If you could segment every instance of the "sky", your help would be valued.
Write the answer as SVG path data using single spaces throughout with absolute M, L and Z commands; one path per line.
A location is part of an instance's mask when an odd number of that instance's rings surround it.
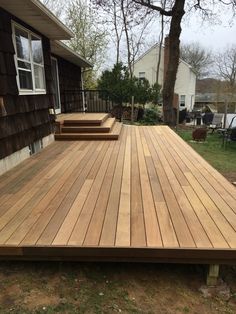
M 233 25 L 229 25 L 228 16 L 223 14 L 220 16 L 220 20 L 217 25 L 213 25 L 208 23 L 203 24 L 199 23 L 197 18 L 192 17 L 188 23 L 183 23 L 182 27 L 181 42 L 188 43 L 194 41 L 198 42 L 206 48 L 215 52 L 219 50 L 223 50 L 227 46 L 229 46 L 233 44 L 236 45 L 236 17 Z

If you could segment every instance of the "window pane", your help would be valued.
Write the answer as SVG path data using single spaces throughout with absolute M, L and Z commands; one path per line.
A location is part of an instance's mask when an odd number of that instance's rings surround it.
M 36 63 L 42 64 L 43 63 L 43 59 L 42 44 L 41 40 L 33 36 L 31 37 L 32 51 L 33 61 Z
M 43 68 L 40 66 L 36 66 L 35 64 L 34 69 L 35 84 L 35 88 L 38 89 L 45 89 L 44 77 Z
M 15 29 L 16 45 L 17 53 L 17 57 L 26 60 L 30 60 L 30 55 L 29 42 L 28 33 L 20 29 L 16 28 Z
M 145 78 L 145 72 L 139 72 L 139 78 L 141 79 Z
M 32 90 L 33 89 L 32 78 L 32 73 L 28 71 L 20 70 L 19 71 L 19 77 L 20 87 L 21 89 L 25 89 Z
M 19 61 L 18 62 L 18 68 L 21 68 L 31 70 L 31 64 L 27 62 Z

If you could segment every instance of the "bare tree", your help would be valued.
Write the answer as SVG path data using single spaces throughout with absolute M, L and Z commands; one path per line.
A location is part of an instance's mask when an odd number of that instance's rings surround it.
M 101 14 L 104 15 L 104 20 L 106 24 L 110 30 L 109 34 L 110 34 L 111 41 L 113 42 L 116 48 L 116 54 L 115 59 L 117 65 L 120 61 L 121 49 L 122 37 L 124 32 L 123 17 L 121 9 L 120 0 L 113 0 L 107 1 L 101 0 L 103 1 L 98 1 L 94 0 L 93 3 L 94 4 L 96 9 L 100 11 L 102 10 Z
M 203 47 L 198 43 L 197 42 L 193 42 L 193 43 L 186 44 L 182 44 L 180 47 L 180 57 L 186 62 L 191 65 L 197 76 L 197 78 L 203 78 L 209 75 L 210 71 L 210 66 L 213 64 L 212 53 Z
M 120 61 L 121 54 L 127 59 L 127 63 L 129 71 L 131 78 L 133 75 L 133 64 L 135 59 L 139 54 L 145 42 L 145 38 L 147 34 L 148 29 L 151 24 L 154 13 L 148 9 L 144 8 L 137 10 L 137 5 L 130 0 L 93 0 L 93 2 L 97 8 L 101 8 L 104 12 L 109 13 L 110 19 L 108 19 L 109 23 L 113 25 L 111 29 L 112 33 L 112 37 L 116 39 L 116 62 Z M 124 45 L 125 49 L 121 50 Z
M 63 0 L 41 0 L 41 2 L 53 12 L 56 16 L 60 18 L 61 17 L 63 12 L 65 8 L 66 2 Z
M 160 15 L 166 16 L 171 18 L 169 33 L 169 47 L 170 51 L 166 75 L 164 82 L 163 91 L 163 103 L 164 119 L 165 123 L 170 124 L 175 124 L 176 119 L 175 117 L 173 108 L 174 90 L 178 67 L 179 61 L 180 52 L 179 51 L 180 45 L 181 23 L 186 11 L 193 11 L 200 10 L 202 14 L 203 18 L 208 18 L 212 15 L 215 4 L 231 6 L 234 13 L 236 5 L 236 0 L 220 0 L 216 1 L 196 0 L 188 0 L 190 1 L 182 0 L 168 0 L 164 8 L 160 0 L 152 1 L 154 0 L 131 0 L 135 3 L 141 6 L 143 6 L 160 13 Z
M 164 37 L 164 28 L 165 24 L 164 15 L 161 15 L 161 28 L 159 42 L 159 46 L 157 47 L 158 51 L 158 58 L 156 74 L 156 83 L 159 83 L 160 65 L 161 65 L 161 54 L 162 48 Z M 161 4 L 164 9 L 165 9 L 167 0 L 161 0 Z
M 85 87 L 94 87 L 96 75 L 104 61 L 106 55 L 107 37 L 107 33 L 99 16 L 95 10 L 92 7 L 88 6 L 86 0 L 73 0 L 68 7 L 66 20 L 69 27 L 73 32 L 74 36 L 68 43 L 71 48 L 78 53 L 87 60 L 91 62 L 94 66 L 93 72 L 86 72 L 84 79 L 85 83 Z
M 232 45 L 234 46 L 229 47 L 224 51 L 219 53 L 215 58 L 216 68 L 217 73 L 220 79 L 222 79 L 228 82 L 228 86 L 230 91 L 231 92 L 235 91 L 236 87 L 236 45 Z

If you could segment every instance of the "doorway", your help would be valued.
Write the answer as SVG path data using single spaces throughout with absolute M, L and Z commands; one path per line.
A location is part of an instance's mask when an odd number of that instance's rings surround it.
M 61 113 L 61 109 L 60 92 L 59 82 L 58 67 L 58 63 L 56 58 L 52 57 L 51 56 L 52 64 L 52 80 L 53 90 L 54 106 L 56 114 L 57 114 Z

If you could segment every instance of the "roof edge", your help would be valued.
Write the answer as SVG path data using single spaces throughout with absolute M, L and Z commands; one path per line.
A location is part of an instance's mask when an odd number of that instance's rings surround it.
M 81 60 L 89 66 L 87 67 L 91 67 L 91 69 L 94 65 L 83 57 L 81 56 L 70 48 L 70 47 L 61 41 L 57 40 L 53 40 L 55 41 L 51 41 L 55 44 L 63 48 L 64 49 L 65 49 L 75 56 L 76 57 Z
M 68 33 L 68 35 L 72 38 L 74 37 L 74 33 L 56 16 L 51 10 L 44 5 L 41 1 L 37 0 L 29 0 L 27 1 L 31 2 L 41 10 L 54 22 L 59 26 L 64 29 L 64 31 Z

